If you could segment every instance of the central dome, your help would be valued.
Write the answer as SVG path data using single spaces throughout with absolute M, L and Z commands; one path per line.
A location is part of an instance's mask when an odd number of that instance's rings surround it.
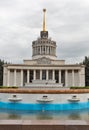
M 33 52 L 32 50 L 33 55 L 32 53 L 32 59 L 38 59 L 44 57 L 49 58 L 55 60 L 56 60 L 56 42 L 52 40 L 50 40 L 52 39 L 48 37 L 48 31 L 46 31 L 46 18 L 45 17 L 46 9 L 43 9 L 43 31 L 40 32 L 40 38 L 39 38 L 36 40 L 32 42 L 32 48 Z

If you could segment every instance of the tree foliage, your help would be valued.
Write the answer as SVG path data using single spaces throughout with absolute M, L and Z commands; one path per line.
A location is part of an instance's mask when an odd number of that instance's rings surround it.
M 4 61 L 0 59 L 0 86 L 4 85 L 3 84 L 3 67 Z
M 85 86 L 89 86 L 89 57 L 85 56 L 85 58 L 83 62 L 83 63 L 85 66 Z

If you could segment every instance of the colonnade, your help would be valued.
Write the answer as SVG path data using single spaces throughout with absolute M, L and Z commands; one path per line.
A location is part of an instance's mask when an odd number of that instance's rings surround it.
M 42 80 L 56 80 L 55 77 L 55 70 L 52 70 L 52 79 L 49 79 L 49 70 L 45 70 L 46 72 L 46 78 L 44 79 L 42 79 L 43 75 L 43 70 L 39 70 L 40 72 L 40 77 L 39 75 L 40 79 L 39 77 L 40 82 Z M 20 73 L 20 79 L 19 80 L 21 81 L 20 86 L 21 86 L 25 85 L 23 84 L 24 80 L 23 76 L 24 78 L 23 74 L 24 76 L 24 70 L 23 71 L 21 68 Z M 57 70 L 58 72 L 58 83 L 61 84 L 62 82 L 62 70 Z M 68 85 L 68 70 L 64 70 L 65 72 L 65 78 L 64 76 L 65 80 L 65 84 L 64 82 L 65 85 L 63 85 L 67 87 Z M 14 82 L 13 86 L 16 86 L 17 73 L 15 72 L 17 72 L 15 68 L 13 72 L 14 74 Z M 8 69 L 8 73 L 7 73 L 8 75 L 7 78 L 8 76 L 7 81 L 7 86 L 10 86 L 10 69 Z M 27 74 L 26 78 L 27 76 L 27 83 L 30 83 L 30 70 L 26 70 L 25 71 L 28 71 L 26 72 Z M 72 70 L 72 86 L 74 86 L 75 85 L 74 80 L 75 76 L 74 78 L 74 70 Z M 36 70 L 32 70 L 33 72 L 33 79 L 31 80 L 37 80 L 36 74 Z M 81 80 L 81 77 L 80 70 L 78 70 L 79 80 L 79 84 Z
M 56 55 L 56 48 L 52 46 L 45 46 L 41 45 L 43 46 L 37 46 L 33 47 L 33 57 L 34 55 L 38 55 L 41 54 L 39 55 L 43 54 L 47 54 Z

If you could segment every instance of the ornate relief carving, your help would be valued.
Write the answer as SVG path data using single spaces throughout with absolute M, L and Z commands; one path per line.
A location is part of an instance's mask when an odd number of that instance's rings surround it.
M 41 58 L 37 60 L 37 64 L 51 64 L 51 60 L 46 58 Z

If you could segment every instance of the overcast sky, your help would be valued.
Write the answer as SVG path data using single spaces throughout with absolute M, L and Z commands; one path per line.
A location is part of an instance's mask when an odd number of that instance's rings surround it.
M 57 45 L 57 55 L 58 59 L 64 59 L 70 62 L 70 61 L 75 62 L 79 60 L 80 61 L 82 60 L 84 56 L 89 56 L 89 0 L 0 0 L 0 58 L 5 60 L 6 61 L 14 63 L 18 63 L 22 62 L 23 59 L 31 59 L 32 53 L 32 41 L 37 39 L 39 36 L 42 29 L 42 25 L 43 13 L 42 11 L 44 7 L 45 8 L 47 9 L 46 17 L 47 21 L 47 29 L 49 32 L 49 37 L 56 41 Z

